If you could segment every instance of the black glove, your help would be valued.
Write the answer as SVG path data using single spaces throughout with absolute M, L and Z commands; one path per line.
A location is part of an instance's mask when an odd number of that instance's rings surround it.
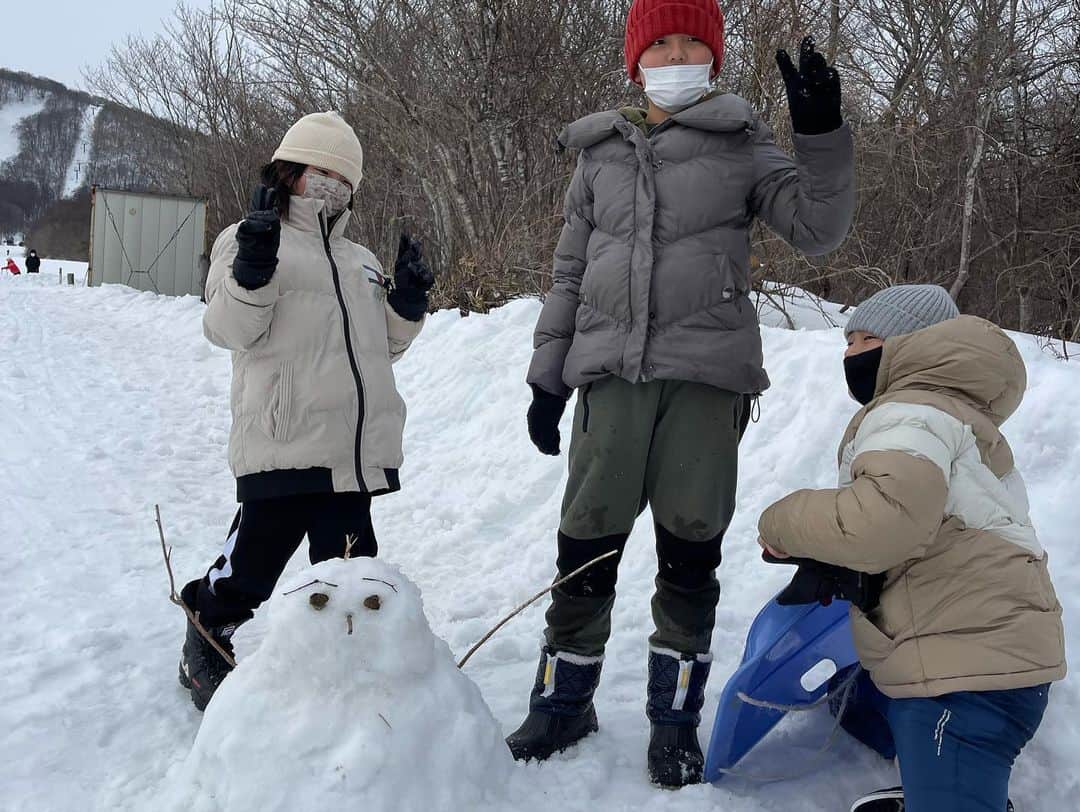
M 388 296 L 388 302 L 401 317 L 411 321 L 420 321 L 428 310 L 429 302 L 428 292 L 434 284 L 434 275 L 424 260 L 420 243 L 403 232 L 400 239 L 398 255 L 395 262 L 394 275 L 394 287 Z
M 815 50 L 815 43 L 813 37 L 806 37 L 800 45 L 799 66 L 797 71 L 788 53 L 780 48 L 776 54 L 776 61 L 785 82 L 793 130 L 798 134 L 815 135 L 831 132 L 842 126 L 840 78 L 835 68 L 828 66 L 824 57 Z
M 884 574 L 872 575 L 804 558 L 777 558 L 764 551 L 761 558 L 769 563 L 787 564 L 799 567 L 790 583 L 777 597 L 778 605 L 796 605 L 816 603 L 827 606 L 835 599 L 848 601 L 864 612 L 868 612 L 877 607 L 885 578 Z
M 533 383 L 531 387 L 533 392 L 533 400 L 528 410 L 527 419 L 530 439 L 540 452 L 547 455 L 557 456 L 560 452 L 560 435 L 558 424 L 566 408 L 567 398 L 549 393 Z
M 237 228 L 236 237 L 238 251 L 233 264 L 233 276 L 242 287 L 251 290 L 263 287 L 270 281 L 277 267 L 280 238 L 280 219 L 275 207 L 275 191 L 260 184 L 256 189 L 252 201 L 253 208 Z

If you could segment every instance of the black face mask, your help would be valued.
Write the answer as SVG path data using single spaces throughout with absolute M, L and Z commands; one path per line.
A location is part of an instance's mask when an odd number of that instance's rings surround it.
M 879 347 L 844 359 L 845 374 L 849 390 L 854 398 L 862 405 L 868 404 L 874 397 L 876 389 L 877 377 L 883 354 L 883 347 Z

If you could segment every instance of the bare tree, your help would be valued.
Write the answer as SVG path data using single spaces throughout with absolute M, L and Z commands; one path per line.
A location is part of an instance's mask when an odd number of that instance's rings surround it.
M 356 128 L 366 150 L 365 180 L 358 195 L 356 236 L 387 259 L 402 229 L 422 236 L 438 270 L 437 305 L 482 310 L 517 296 L 544 293 L 573 156 L 555 150 L 555 136 L 566 123 L 589 112 L 641 101 L 622 70 L 623 23 L 629 0 L 324 0 L 315 14 L 308 0 L 222 0 L 207 11 L 180 7 L 163 36 L 124 41 L 92 78 L 99 93 L 164 120 L 190 185 L 211 196 L 217 228 L 240 217 L 256 173 L 293 119 L 315 110 L 338 109 Z M 947 285 L 964 310 L 1059 338 L 1080 338 L 1080 47 L 1080 3 L 1073 0 L 747 0 L 726 5 L 726 54 L 720 86 L 747 98 L 773 126 L 780 144 L 789 143 L 790 125 L 774 52 L 814 33 L 844 77 L 845 115 L 855 131 L 859 193 L 855 222 L 846 244 L 825 258 L 806 259 L 763 228 L 754 232 L 755 279 L 777 296 L 794 284 L 849 304 L 887 283 L 928 282 Z

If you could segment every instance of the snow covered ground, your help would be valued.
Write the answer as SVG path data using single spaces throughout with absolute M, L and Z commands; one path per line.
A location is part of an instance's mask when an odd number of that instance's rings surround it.
M 180 775 L 202 719 L 175 680 L 184 618 L 170 602 L 153 519 L 155 502 L 162 510 L 178 580 L 196 576 L 216 557 L 235 507 L 227 463 L 229 356 L 201 338 L 202 307 L 194 298 L 169 298 L 118 287 L 62 287 L 49 261 L 39 277 L 0 275 L 0 415 L 0 470 L 5 484 L 0 503 L 0 639 L 4 678 L 0 683 L 0 764 L 4 764 L 0 810 L 147 810 L 161 808 L 163 786 Z M 486 316 L 437 313 L 396 371 L 410 409 L 402 493 L 376 499 L 374 512 L 382 556 L 420 586 L 431 628 L 459 656 L 513 606 L 549 582 L 554 570 L 554 536 L 567 461 L 539 455 L 528 442 L 524 419 L 529 393 L 523 382 L 538 303 L 522 300 Z M 643 516 L 631 540 L 621 569 L 613 635 L 598 696 L 599 735 L 543 765 L 515 765 L 502 787 L 511 800 L 485 809 L 577 810 L 844 810 L 861 792 L 896 783 L 894 768 L 843 736 L 819 763 L 810 761 L 833 727 L 823 711 L 787 720 L 742 766 L 748 774 L 813 771 L 813 775 L 767 786 L 740 778 L 672 793 L 653 789 L 645 776 L 646 721 L 643 710 L 654 557 L 649 518 Z M 773 384 L 743 446 L 739 507 L 719 576 L 724 589 L 713 643 L 716 657 L 701 738 L 706 742 L 720 687 L 739 661 L 744 635 L 754 614 L 791 573 L 759 562 L 754 527 L 761 509 L 792 488 L 833 484 L 835 443 L 853 408 L 843 385 L 839 329 L 791 331 L 765 327 L 765 353 Z M 1080 429 L 1075 419 L 1080 366 L 1051 358 L 1029 336 L 1016 337 L 1029 366 L 1030 387 L 1024 406 L 1005 428 L 1031 491 L 1032 509 L 1065 610 L 1070 659 L 1080 656 L 1080 498 Z M 1080 789 L 1080 677 L 1055 686 L 1046 722 L 1016 768 L 1011 791 L 1021 811 L 1072 809 Z M 500 632 L 465 668 L 505 732 L 521 722 L 535 668 L 544 607 L 541 601 Z M 265 611 L 236 636 L 239 659 L 250 658 L 269 628 Z M 424 774 L 423 764 L 388 767 L 388 781 Z M 240 737 L 276 736 L 247 716 Z M 283 584 L 308 564 L 303 550 L 292 562 Z M 279 778 L 277 765 L 267 763 L 265 782 Z M 306 757 L 320 770 L 318 749 Z

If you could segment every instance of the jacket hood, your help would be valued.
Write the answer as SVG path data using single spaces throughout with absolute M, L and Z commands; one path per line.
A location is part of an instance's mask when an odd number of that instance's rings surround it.
M 704 100 L 671 116 L 672 120 L 684 126 L 709 132 L 732 132 L 748 128 L 753 124 L 754 114 L 748 102 L 735 94 L 707 95 Z M 577 120 L 566 127 L 558 137 L 559 144 L 565 148 L 586 149 L 614 135 L 629 123 L 623 113 L 617 110 L 611 110 L 589 115 Z
M 1026 369 L 1018 348 L 1005 332 L 991 322 L 972 316 L 960 316 L 916 332 L 886 340 L 877 382 L 876 397 L 906 390 L 924 390 L 959 395 L 999 427 L 1019 408 L 1026 388 Z

